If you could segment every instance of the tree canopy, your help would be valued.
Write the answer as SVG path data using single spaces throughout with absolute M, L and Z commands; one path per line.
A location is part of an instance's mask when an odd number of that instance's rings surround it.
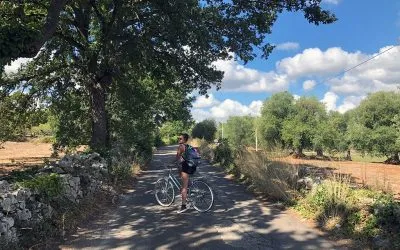
M 196 89 L 203 95 L 213 86 L 220 87 L 223 73 L 215 68 L 213 62 L 235 57 L 246 62 L 256 58 L 255 50 L 260 48 L 263 57 L 267 58 L 273 47 L 266 38 L 279 14 L 284 11 L 302 11 L 309 22 L 317 25 L 335 22 L 336 18 L 333 14 L 321 8 L 321 0 L 228 1 L 216 0 L 205 1 L 183 0 L 167 1 L 161 0 L 139 1 L 107 0 L 57 0 L 21 1 L 5 0 L 0 3 L 1 20 L 0 25 L 0 67 L 21 56 L 35 57 L 18 74 L 4 77 L 1 83 L 3 95 L 7 95 L 18 89 L 23 89 L 28 95 L 48 101 L 60 116 L 61 121 L 74 118 L 75 125 L 79 123 L 80 129 L 89 133 L 90 144 L 93 149 L 110 148 L 111 128 L 117 120 L 125 119 L 128 108 L 118 101 L 115 96 L 126 98 L 120 91 L 125 86 L 131 94 L 132 106 L 146 105 L 150 98 L 162 96 L 169 100 L 166 95 L 173 93 L 180 110 L 188 110 L 190 103 L 189 93 Z M 153 107 L 150 117 L 165 120 L 172 114 L 167 106 L 159 107 L 153 102 L 147 106 Z M 134 91 L 157 92 L 143 99 Z M 127 110 L 112 110 L 123 105 Z M 139 85 L 142 89 L 138 90 L 134 85 Z M 142 85 L 146 80 L 149 85 Z M 65 108 L 70 111 L 60 112 Z M 77 121 L 83 117 L 85 121 Z
M 192 136 L 193 138 L 197 138 L 204 139 L 210 142 L 214 139 L 216 131 L 217 131 L 216 123 L 215 121 L 210 119 L 207 119 L 203 121 L 196 124 L 195 125 L 192 130 Z

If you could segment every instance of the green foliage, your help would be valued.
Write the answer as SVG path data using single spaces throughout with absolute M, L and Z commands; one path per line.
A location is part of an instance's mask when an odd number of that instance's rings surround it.
M 195 138 L 205 139 L 205 140 L 210 142 L 213 141 L 215 134 L 217 130 L 215 121 L 213 120 L 207 120 L 207 119 L 203 121 L 196 124 L 195 125 L 192 130 L 192 137 Z
M 63 186 L 59 175 L 54 173 L 52 173 L 48 175 L 40 175 L 30 180 L 25 180 L 21 182 L 19 182 L 19 185 L 23 187 L 29 188 L 36 191 L 37 192 L 46 199 L 50 199 L 56 197 L 61 194 L 63 190 Z
M 399 117 L 400 113 L 400 93 L 390 92 L 378 92 L 370 95 L 360 103 L 360 106 L 354 111 L 349 128 L 348 136 L 354 147 L 361 152 L 373 155 L 385 155 L 386 157 L 390 157 L 394 156 L 398 161 L 398 154 L 400 151 L 400 144 L 398 143 L 400 135 L 398 124 L 398 120 L 393 118 Z
M 40 107 L 36 106 L 34 101 L 30 95 L 17 91 L 3 98 L 0 103 L 0 141 L 12 140 L 16 140 L 21 137 L 25 136 L 26 131 L 30 128 L 46 121 L 47 116 L 45 111 Z M 1 89 L 0 94 L 1 96 Z
M 391 247 L 397 246 L 400 242 L 399 234 L 400 232 L 399 222 L 400 216 L 400 204 L 394 200 L 393 195 L 379 192 L 367 189 L 355 189 L 350 187 L 348 181 L 341 179 L 334 179 L 325 181 L 306 195 L 304 199 L 300 200 L 295 208 L 300 211 L 305 216 L 319 220 L 327 230 L 334 231 L 338 234 L 344 234 L 362 242 L 367 242 L 370 246 L 373 245 L 373 239 L 378 236 L 391 240 Z M 336 228 L 335 225 L 328 225 L 332 219 L 341 228 Z
M 39 1 L 40 5 L 22 1 L 18 2 L 5 0 L 0 6 L 0 67 L 14 59 L 23 56 L 33 57 L 42 46 L 39 54 L 15 76 L 7 76 L 1 86 L 6 86 L 8 94 L 17 89 L 25 89 L 31 94 L 44 99 L 54 109 L 59 121 L 56 136 L 59 146 L 83 144 L 90 144 L 94 150 L 109 148 L 115 132 L 111 126 L 117 122 L 113 117 L 117 111 L 118 120 L 126 110 L 113 110 L 109 100 L 116 100 L 111 95 L 129 85 L 127 93 L 132 93 L 134 84 L 144 79 L 151 79 L 153 86 L 149 91 L 134 92 L 129 98 L 132 108 L 142 105 L 150 109 L 157 107 L 152 101 L 160 99 L 167 100 L 157 112 L 151 112 L 156 123 L 168 112 L 159 112 L 180 106 L 180 111 L 174 114 L 188 113 L 188 94 L 196 89 L 203 95 L 214 85 L 219 88 L 224 73 L 214 67 L 212 62 L 231 58 L 232 54 L 245 62 L 252 60 L 255 56 L 254 49 L 260 49 L 266 59 L 274 47 L 263 39 L 271 32 L 271 28 L 279 13 L 286 11 L 302 11 L 309 22 L 317 25 L 331 23 L 336 20 L 335 16 L 321 8 L 321 1 L 286 0 L 278 4 L 261 4 L 241 0 L 233 2 L 213 1 L 190 1 L 182 0 L 167 2 L 140 1 L 136 2 L 100 0 L 96 1 Z M 160 98 L 156 95 L 141 95 L 156 90 L 157 95 L 176 94 L 173 102 L 170 97 Z M 70 105 L 66 99 L 71 99 Z
M 347 123 L 345 119 L 344 115 L 337 112 L 330 112 L 327 117 L 327 120 L 323 120 L 319 122 L 317 128 L 318 132 L 315 135 L 313 139 L 313 145 L 314 149 L 320 149 L 329 152 L 330 154 L 334 154 L 339 152 L 343 152 L 349 149 L 350 143 L 347 139 L 346 135 L 347 127 Z
M 219 163 L 222 167 L 226 168 L 233 164 L 234 158 L 234 156 L 229 144 L 227 140 L 226 139 L 222 139 L 220 143 L 217 146 L 214 151 L 214 162 Z
M 392 195 L 382 195 L 377 199 L 373 205 L 374 213 L 378 224 L 384 228 L 388 231 L 390 231 L 394 234 L 400 234 L 400 203 L 397 201 L 395 201 Z
M 311 97 L 302 97 L 295 102 L 295 110 L 291 116 L 283 122 L 282 137 L 287 145 L 292 147 L 296 150 L 297 154 L 302 154 L 303 149 L 313 148 L 313 141 L 316 135 L 319 133 L 318 128 L 323 121 L 326 120 L 326 113 L 324 105 L 315 98 Z
M 132 161 L 128 160 L 118 159 L 118 161 L 116 161 L 112 164 L 110 173 L 114 176 L 114 180 L 126 180 L 133 176 L 132 163 Z
M 168 145 L 175 144 L 179 143 L 178 142 L 178 136 L 188 130 L 188 127 L 181 121 L 171 121 L 163 124 L 160 129 L 160 135 L 164 143 Z
M 34 136 L 42 137 L 45 136 L 51 136 L 55 134 L 54 129 L 52 128 L 50 123 L 43 123 L 33 127 L 30 130 L 31 135 Z
M 246 146 L 255 146 L 255 135 L 254 118 L 249 116 L 241 116 L 243 117 L 235 116 L 231 116 L 224 125 L 224 137 L 227 138 L 232 149 L 236 150 Z
M 295 110 L 294 103 L 294 97 L 288 92 L 282 92 L 273 95 L 263 103 L 263 106 L 261 111 L 260 126 L 261 141 L 264 146 L 269 147 L 285 147 L 285 142 L 282 137 L 282 132 L 283 122 L 287 119 L 293 114 Z

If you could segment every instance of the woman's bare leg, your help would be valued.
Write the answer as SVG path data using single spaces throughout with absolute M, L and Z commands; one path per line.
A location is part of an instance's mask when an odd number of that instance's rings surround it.
M 181 173 L 182 183 L 181 195 L 182 197 L 182 205 L 186 205 L 187 196 L 187 192 L 189 179 L 189 175 L 186 173 L 182 171 Z

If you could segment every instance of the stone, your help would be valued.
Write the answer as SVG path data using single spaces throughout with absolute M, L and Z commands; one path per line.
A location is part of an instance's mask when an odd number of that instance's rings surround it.
M 11 217 L 3 217 L 1 220 L 1 221 L 6 223 L 7 225 L 8 223 L 8 228 L 10 228 L 14 226 L 14 219 Z
M 65 168 L 72 168 L 72 166 L 73 162 L 72 157 L 71 157 L 68 155 L 64 157 L 59 161 L 58 165 L 65 170 Z
M 43 208 L 42 213 L 43 217 L 48 218 L 50 218 L 53 214 L 54 209 L 49 205 L 47 205 Z
M 1 199 L 0 202 L 0 206 L 1 206 L 3 211 L 9 212 L 13 210 L 12 207 L 13 209 L 12 204 L 12 202 L 10 198 L 4 197 L 6 198 Z
M 8 231 L 8 224 L 6 222 L 0 221 L 0 235 L 3 234 Z
M 1 182 L 0 180 L 0 193 L 4 193 L 9 191 L 10 187 L 10 185 L 6 180 L 2 180 Z
M 27 208 L 26 207 L 26 205 L 25 201 L 22 201 L 18 202 L 18 208 L 23 209 Z
M 29 189 L 23 188 L 21 189 L 19 189 L 13 193 L 15 195 L 16 199 L 18 202 L 27 200 L 28 199 L 29 199 L 32 194 L 32 193 Z
M 27 209 L 22 209 L 24 210 L 17 210 L 17 219 L 21 221 L 26 221 L 32 218 L 32 216 L 31 211 Z
M 67 172 L 62 169 L 62 168 L 55 166 L 51 166 L 51 172 L 59 174 L 64 174 Z

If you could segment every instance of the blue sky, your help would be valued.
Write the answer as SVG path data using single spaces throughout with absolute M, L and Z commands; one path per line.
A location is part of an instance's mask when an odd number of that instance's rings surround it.
M 335 13 L 339 20 L 333 24 L 316 26 L 307 22 L 301 13 L 285 13 L 280 16 L 274 26 L 271 35 L 267 37 L 267 41 L 277 46 L 267 60 L 259 58 L 245 65 L 235 61 L 224 61 L 216 62 L 217 68 L 225 71 L 222 89 L 218 91 L 210 91 L 210 98 L 199 97 L 192 110 L 192 114 L 195 120 L 200 121 L 207 118 L 212 118 L 222 122 L 232 115 L 258 115 L 262 102 L 274 93 L 287 90 L 295 96 L 315 96 L 322 102 L 326 104 L 327 110 L 336 110 L 342 113 L 357 106 L 367 94 L 382 90 L 395 91 L 400 84 L 400 37 L 400 0 L 325 0 L 323 6 Z M 390 50 L 370 61 L 344 74 L 344 71 L 387 49 Z
M 276 45 L 275 49 L 267 60 L 258 58 L 246 65 L 236 61 L 219 61 L 214 63 L 216 67 L 225 72 L 221 90 L 209 92 L 209 98 L 200 97 L 193 103 L 192 116 L 197 121 L 210 118 L 220 121 L 224 121 L 233 115 L 259 115 L 263 101 L 275 93 L 288 90 L 294 97 L 305 96 L 315 96 L 326 105 L 327 110 L 336 110 L 343 113 L 358 106 L 361 101 L 370 93 L 382 90 L 389 91 L 397 91 L 400 83 L 400 0 L 323 0 L 323 7 L 335 13 L 339 20 L 333 24 L 316 26 L 308 23 L 301 13 L 284 13 L 280 15 L 272 30 L 272 34 L 266 37 L 266 41 Z M 21 58 L 5 68 L 6 72 L 16 71 L 18 67 L 29 59 Z M 368 62 L 346 73 L 344 71 L 388 49 L 388 51 Z

